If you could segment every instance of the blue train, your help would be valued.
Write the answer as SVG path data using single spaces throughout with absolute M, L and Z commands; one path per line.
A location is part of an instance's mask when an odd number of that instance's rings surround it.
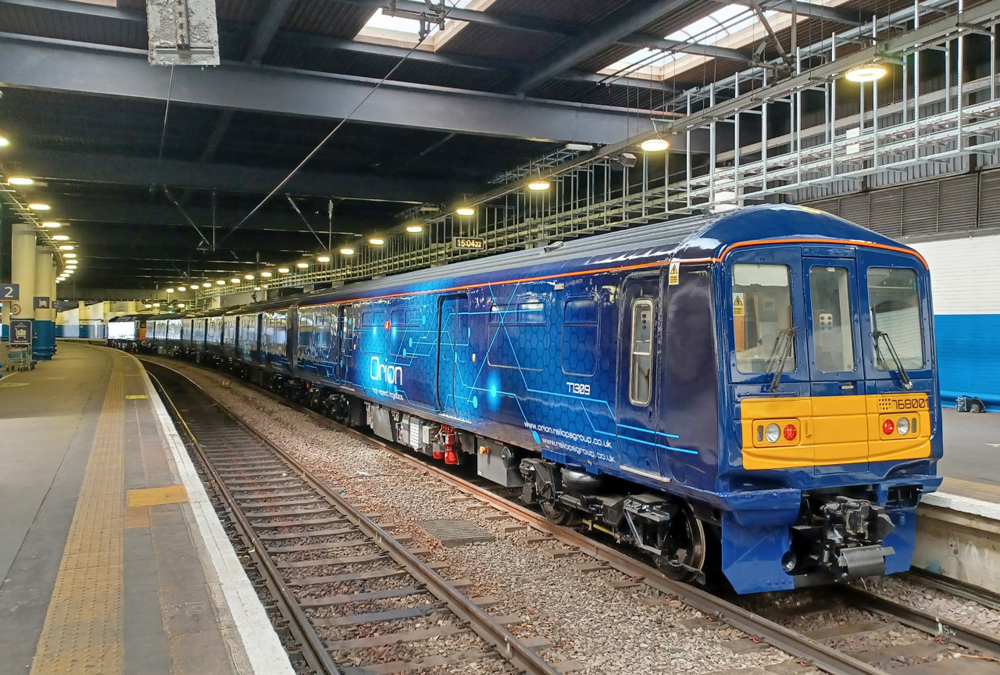
M 925 261 L 914 250 L 836 217 L 799 206 L 769 206 L 680 220 L 369 281 L 273 302 L 200 315 L 152 317 L 145 333 L 150 348 L 217 363 L 338 419 L 452 464 L 475 462 L 480 475 L 521 492 L 556 523 L 581 523 L 643 550 L 670 578 L 697 582 L 720 570 L 739 594 L 772 591 L 905 571 L 912 561 L 917 502 L 941 483 L 934 470 L 942 450 L 929 278 Z

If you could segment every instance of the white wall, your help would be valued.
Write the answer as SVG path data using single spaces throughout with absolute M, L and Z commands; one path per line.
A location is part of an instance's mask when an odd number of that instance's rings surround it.
M 932 296 L 935 315 L 1000 314 L 1000 235 L 975 237 L 909 244 L 927 259 L 932 279 Z

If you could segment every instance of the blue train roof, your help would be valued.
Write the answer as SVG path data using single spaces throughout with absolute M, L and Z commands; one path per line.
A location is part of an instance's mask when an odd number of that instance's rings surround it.
M 723 214 L 705 215 L 667 221 L 552 245 L 459 262 L 443 266 L 345 285 L 337 288 L 285 300 L 285 304 L 308 305 L 450 287 L 458 277 L 470 285 L 516 279 L 659 262 L 666 260 L 718 260 L 731 247 L 763 240 L 810 239 L 863 243 L 912 250 L 895 241 L 836 216 L 810 208 L 788 205 L 764 205 L 746 208 Z

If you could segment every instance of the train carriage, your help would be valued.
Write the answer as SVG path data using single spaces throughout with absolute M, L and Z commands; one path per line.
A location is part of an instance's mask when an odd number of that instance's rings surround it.
M 145 338 L 146 324 L 146 317 L 141 315 L 123 315 L 109 319 L 107 333 L 107 346 L 133 352 L 137 350 L 139 346 Z
M 347 422 L 370 425 L 375 433 L 451 463 L 476 460 L 480 474 L 505 485 L 523 485 L 523 497 L 558 522 L 584 521 L 648 552 L 668 576 L 699 581 L 714 563 L 739 593 L 775 590 L 907 570 L 912 558 L 916 507 L 921 495 L 939 486 L 934 463 L 941 455 L 940 420 L 928 271 L 915 251 L 829 214 L 791 206 L 770 206 L 662 223 L 628 231 L 349 285 L 329 292 L 246 308 L 236 328 L 238 354 L 249 354 L 247 343 L 255 332 L 258 340 L 249 367 L 274 387 Z

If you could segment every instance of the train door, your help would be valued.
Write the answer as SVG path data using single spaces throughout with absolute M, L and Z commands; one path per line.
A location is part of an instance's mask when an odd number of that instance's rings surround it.
M 338 382 L 342 382 L 344 377 L 344 361 L 343 346 L 345 342 L 344 335 L 344 329 L 345 305 L 335 305 L 330 308 L 331 313 L 329 318 L 331 331 L 329 359 L 333 366 L 333 379 Z
M 802 261 L 806 274 L 807 340 L 813 429 L 802 430 L 824 440 L 815 447 L 816 473 L 865 470 L 868 453 L 868 436 L 865 394 L 864 372 L 860 357 L 860 329 L 858 281 L 856 261 L 853 257 L 804 257 Z
M 445 413 L 457 415 L 461 407 L 461 376 L 459 372 L 463 354 L 467 352 L 468 340 L 468 297 L 464 295 L 445 296 L 439 300 L 437 348 L 437 368 L 436 385 L 438 410 Z
M 660 309 L 659 286 L 659 275 L 655 273 L 631 275 L 624 281 L 619 308 L 619 338 L 617 378 L 616 426 L 619 461 L 624 470 L 660 478 L 657 448 L 660 439 L 656 409 L 655 372 L 658 365 L 658 334 Z

